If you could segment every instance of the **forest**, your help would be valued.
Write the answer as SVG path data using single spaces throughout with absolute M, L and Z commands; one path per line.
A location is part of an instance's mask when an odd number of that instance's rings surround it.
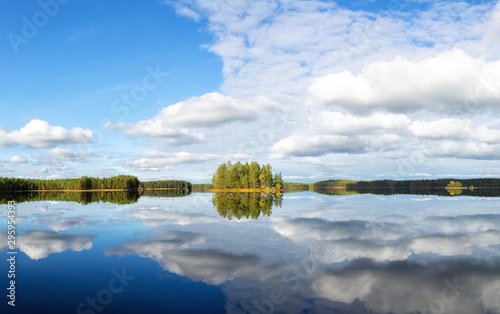
M 443 178 L 443 179 L 406 180 L 385 180 L 363 181 L 341 180 L 332 180 L 320 181 L 313 184 L 313 189 L 338 188 L 345 188 L 349 190 L 361 191 L 390 190 L 394 191 L 420 189 L 418 190 L 433 189 L 443 189 L 449 186 L 450 182 L 460 182 L 464 187 L 468 187 L 472 186 L 476 188 L 500 188 L 500 179 L 494 178 L 462 179 Z
M 332 188 L 344 188 L 350 185 L 354 185 L 359 181 L 347 180 L 327 180 L 323 181 L 319 181 L 311 185 L 313 189 Z
M 272 174 L 272 169 L 269 164 L 260 166 L 256 161 L 243 164 L 239 161 L 233 164 L 229 161 L 220 165 L 213 176 L 212 183 L 215 189 L 274 189 L 281 191 L 283 187 L 282 177 L 281 173 Z
M 45 180 L 47 179 L 27 179 L 0 177 L 0 191 L 32 191 L 37 190 L 41 191 L 74 190 L 124 190 L 153 189 L 157 188 L 170 189 L 183 189 L 191 191 L 191 183 L 187 181 L 171 180 L 145 181 L 140 181 L 136 176 L 122 175 L 106 178 L 96 178 L 84 176 L 80 178 Z
M 359 181 L 353 184 L 348 184 L 345 188 L 360 191 L 370 191 L 385 190 L 399 192 L 409 190 L 432 190 L 443 189 L 449 186 L 450 182 L 460 182 L 464 187 L 483 188 L 500 188 L 500 179 L 490 178 L 468 179 L 461 179 L 443 178 L 445 179 L 419 180 L 388 180 L 366 181 Z
M 179 180 L 157 180 L 155 181 L 141 181 L 140 184 L 140 188 L 145 189 L 180 189 L 190 191 L 192 190 L 192 186 L 191 182 Z

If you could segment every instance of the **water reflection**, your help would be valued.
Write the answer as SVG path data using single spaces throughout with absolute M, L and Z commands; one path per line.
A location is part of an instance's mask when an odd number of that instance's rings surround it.
M 221 285 L 226 297 L 226 308 L 228 313 L 330 313 L 335 312 L 360 313 L 497 313 L 500 309 L 500 260 L 498 256 L 485 259 L 471 256 L 421 259 L 409 255 L 393 256 L 385 254 L 385 258 L 377 258 L 378 251 L 367 259 L 365 254 L 344 253 L 344 264 L 324 257 L 335 250 L 327 239 L 349 239 L 350 235 L 360 238 L 380 233 L 372 230 L 382 226 L 371 225 L 367 222 L 338 223 L 339 232 L 333 235 L 324 232 L 325 237 L 318 237 L 323 241 L 307 242 L 311 253 L 293 258 L 284 258 L 275 263 L 270 263 L 270 257 L 255 247 L 244 253 L 231 252 L 230 248 L 210 248 L 208 234 L 172 230 L 165 227 L 156 228 L 146 239 L 133 239 L 119 246 L 103 250 L 106 256 L 136 255 L 156 261 L 166 271 L 212 285 Z M 393 235 L 379 235 L 383 238 L 399 238 Z M 316 220 L 316 228 L 322 223 Z M 300 234 L 308 234 L 308 229 Z M 294 251 L 298 247 L 288 247 Z M 367 245 L 358 251 L 366 250 Z
M 396 195 L 400 194 L 415 195 L 424 195 L 447 196 L 464 196 L 487 197 L 500 197 L 500 189 L 496 188 L 475 188 L 461 189 L 439 188 L 423 187 L 417 188 L 413 187 L 403 188 L 386 187 L 382 188 L 372 187 L 365 187 L 361 186 L 356 188 L 349 187 L 347 188 L 319 188 L 313 189 L 314 192 L 319 194 L 336 195 L 370 194 L 385 195 Z
M 61 201 L 76 202 L 84 205 L 101 202 L 118 204 L 122 205 L 136 203 L 140 197 L 183 197 L 191 194 L 191 192 L 183 190 L 142 190 L 138 191 L 110 191 L 88 192 L 66 192 L 48 191 L 40 192 L 36 191 L 28 192 L 0 192 L 0 204 L 7 204 L 9 200 L 18 203 L 38 201 Z
M 272 194 L 274 193 L 263 194 L 257 193 L 214 193 L 212 200 L 214 205 L 220 216 L 230 220 L 234 217 L 239 220 L 243 217 L 248 218 L 256 219 L 260 216 L 271 216 L 273 205 L 281 208 L 283 197 L 281 193 Z
M 42 273 L 47 270 L 44 265 L 50 263 L 55 270 L 74 263 L 92 255 L 93 266 L 72 266 L 75 273 L 88 274 L 105 273 L 106 285 L 110 269 L 121 269 L 126 266 L 137 279 L 127 287 L 126 293 L 135 297 L 142 305 L 156 302 L 159 306 L 156 311 L 144 306 L 144 313 L 162 313 L 162 298 L 151 297 L 153 290 L 168 295 L 167 281 L 177 290 L 177 274 L 188 287 L 185 293 L 195 303 L 204 293 L 198 289 L 201 285 L 222 291 L 225 312 L 233 313 L 500 313 L 500 215 L 496 198 L 390 196 L 357 195 L 353 197 L 334 197 L 307 192 L 287 195 L 218 193 L 212 196 L 205 194 L 194 194 L 187 197 L 165 198 L 150 197 L 138 198 L 138 203 L 114 207 L 99 203 L 88 206 L 39 202 L 19 205 L 19 213 L 25 217 L 18 240 L 20 249 L 29 259 L 22 267 L 26 273 L 31 267 Z M 65 281 L 69 292 L 88 284 L 89 288 L 76 297 L 77 301 L 67 312 L 73 312 L 78 302 L 102 288 L 83 281 L 67 282 L 61 278 L 72 277 L 65 274 L 53 281 L 59 285 Z M 176 313 L 187 307 L 178 301 Z M 114 304 L 126 301 L 117 298 Z M 0 243 L 0 251 L 7 248 Z M 69 229 L 74 234 L 63 234 Z M 18 291 L 30 297 L 25 290 Z
M 17 236 L 20 251 L 24 252 L 27 256 L 33 260 L 43 259 L 54 253 L 60 253 L 69 250 L 75 251 L 90 250 L 93 246 L 93 239 L 89 236 L 71 235 L 59 234 L 55 232 L 43 231 L 31 231 L 24 235 Z
M 487 262 L 479 260 L 463 259 L 446 259 L 428 263 L 400 262 L 381 264 L 374 263 L 369 260 L 356 260 L 340 270 L 323 270 L 313 280 L 311 286 L 318 296 L 336 302 L 351 304 L 358 300 L 363 302 L 367 312 L 373 311 L 379 313 L 498 313 L 500 309 L 500 276 L 498 270 L 500 266 L 500 259 Z

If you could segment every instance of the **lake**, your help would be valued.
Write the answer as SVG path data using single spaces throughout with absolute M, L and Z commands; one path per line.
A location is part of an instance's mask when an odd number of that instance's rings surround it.
M 71 201 L 71 197 L 30 195 L 29 201 L 17 204 L 16 307 L 7 306 L 8 298 L 3 296 L 2 313 L 314 313 L 500 313 L 500 197 L 424 195 L 379 195 L 365 194 L 335 195 L 301 192 L 283 194 L 278 197 L 254 195 L 214 195 L 210 193 L 128 195 L 86 195 Z M 5 237 L 1 242 L 4 293 L 8 287 L 7 208 L 5 204 L 0 206 L 0 229 Z

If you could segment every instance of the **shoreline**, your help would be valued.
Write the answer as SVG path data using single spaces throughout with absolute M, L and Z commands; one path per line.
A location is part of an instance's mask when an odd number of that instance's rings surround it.
M 101 189 L 79 190 L 72 189 L 56 190 L 0 190 L 0 192 L 119 192 L 136 191 L 138 192 L 152 190 L 185 190 L 187 189 L 179 188 L 147 188 L 141 189 L 143 188 L 139 189 L 135 189 L 133 190 L 125 189 Z

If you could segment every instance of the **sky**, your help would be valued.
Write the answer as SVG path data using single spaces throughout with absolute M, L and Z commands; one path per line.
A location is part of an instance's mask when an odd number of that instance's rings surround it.
M 427 179 L 447 177 L 500 177 L 500 1 L 359 0 L 351 1 L 222 0 L 140 1 L 55 0 L 23 1 L 5 0 L 0 3 L 0 85 L 3 91 L 0 100 L 0 176 L 49 179 L 86 176 L 105 177 L 122 174 L 137 175 L 141 180 L 183 179 L 198 183 L 209 182 L 218 164 L 228 161 L 271 163 L 274 172 L 282 172 L 286 181 L 311 182 L 327 179 Z

